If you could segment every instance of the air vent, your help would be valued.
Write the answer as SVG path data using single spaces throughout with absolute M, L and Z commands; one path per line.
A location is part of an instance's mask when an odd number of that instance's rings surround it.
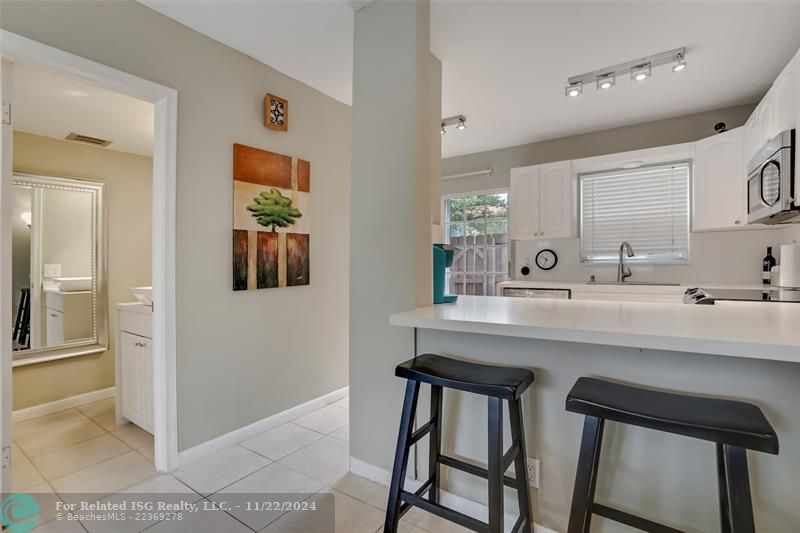
M 65 137 L 66 140 L 88 144 L 96 146 L 106 147 L 110 145 L 113 141 L 80 134 L 72 132 Z

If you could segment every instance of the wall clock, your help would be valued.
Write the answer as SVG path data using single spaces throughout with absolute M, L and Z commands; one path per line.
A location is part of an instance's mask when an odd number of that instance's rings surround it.
M 284 132 L 288 130 L 288 101 L 277 96 L 267 93 L 264 98 L 264 126 L 270 129 Z
M 556 265 L 558 261 L 558 257 L 555 251 L 551 249 L 541 249 L 537 254 L 535 260 L 536 266 L 542 270 L 549 270 L 553 269 Z

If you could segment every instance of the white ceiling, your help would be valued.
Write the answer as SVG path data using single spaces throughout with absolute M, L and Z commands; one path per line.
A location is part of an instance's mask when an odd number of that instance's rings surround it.
M 443 116 L 462 114 L 468 117 L 468 129 L 462 132 L 451 131 L 443 139 L 443 157 L 448 157 L 757 101 L 800 44 L 800 1 L 701 2 L 513 1 L 433 0 L 431 16 L 432 51 L 443 63 Z M 154 9 L 194 29 L 243 52 L 345 103 L 351 103 L 352 81 L 353 11 L 368 1 L 261 0 L 196 0 L 190 3 L 171 0 L 139 0 Z M 563 91 L 567 77 L 686 45 L 688 69 L 676 75 L 666 66 L 656 70 L 652 79 L 635 85 L 622 76 L 615 88 L 601 94 L 590 87 L 581 98 L 566 100 Z
M 71 132 L 112 140 L 107 149 L 152 157 L 154 118 L 153 104 L 79 82 L 30 65 L 19 63 L 14 65 L 13 82 L 13 111 L 14 129 L 62 140 Z

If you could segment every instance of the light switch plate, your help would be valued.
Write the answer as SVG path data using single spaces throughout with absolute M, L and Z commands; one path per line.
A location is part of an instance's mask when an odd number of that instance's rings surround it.
M 45 278 L 52 278 L 61 276 L 61 264 L 44 264 L 44 272 L 43 274 Z
M 539 488 L 540 468 L 540 463 L 538 459 L 531 458 L 527 458 L 527 465 L 528 477 L 529 483 L 532 488 Z

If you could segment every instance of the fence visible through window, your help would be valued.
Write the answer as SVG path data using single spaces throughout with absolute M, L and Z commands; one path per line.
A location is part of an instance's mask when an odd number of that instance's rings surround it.
M 508 193 L 497 193 L 445 198 L 443 207 L 445 238 L 446 242 L 455 248 L 453 264 L 449 271 L 446 282 L 451 294 L 494 296 L 496 284 L 509 279 L 508 260 Z

